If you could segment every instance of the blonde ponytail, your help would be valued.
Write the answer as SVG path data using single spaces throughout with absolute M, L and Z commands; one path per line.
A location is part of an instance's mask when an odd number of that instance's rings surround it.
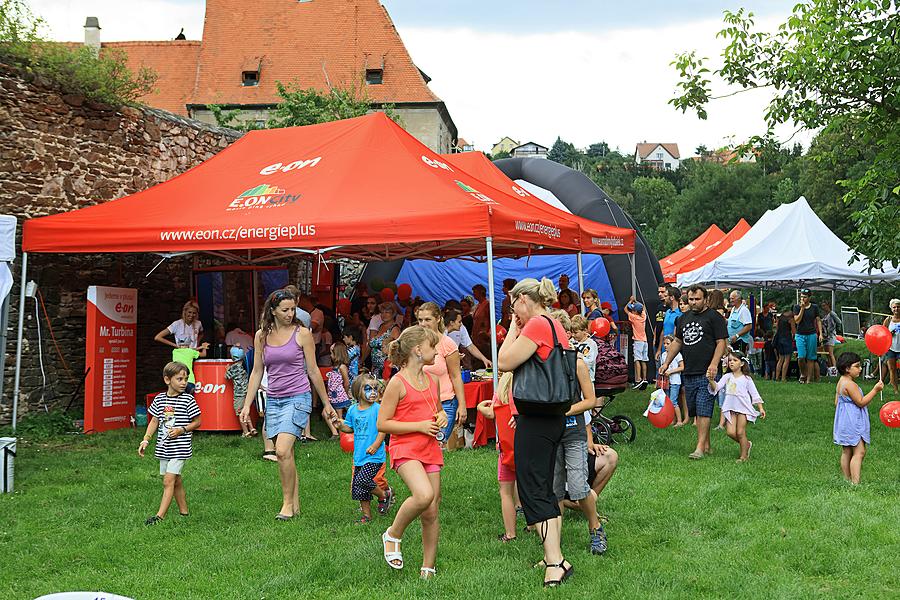
M 508 371 L 501 374 L 498 381 L 498 396 L 500 403 L 505 405 L 509 403 L 510 391 L 512 389 L 513 375 L 513 371 Z
M 511 293 L 514 299 L 522 294 L 528 296 L 533 302 L 546 308 L 550 306 L 557 301 L 557 295 L 553 282 L 546 278 L 542 278 L 540 282 L 533 278 L 525 278 L 517 283 L 513 288 Z
M 417 325 L 408 328 L 403 331 L 398 338 L 390 343 L 388 347 L 388 356 L 392 364 L 398 368 L 406 365 L 414 348 L 426 342 L 435 347 L 440 339 L 439 335 L 431 329 Z

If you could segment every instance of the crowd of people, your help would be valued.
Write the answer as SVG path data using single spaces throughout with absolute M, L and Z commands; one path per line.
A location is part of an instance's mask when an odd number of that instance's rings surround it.
M 646 388 L 651 343 L 658 363 L 658 380 L 676 404 L 675 426 L 696 425 L 697 443 L 689 458 L 700 459 L 709 454 L 711 421 L 717 398 L 724 428 L 739 447 L 739 463 L 750 459 L 752 444 L 747 435 L 747 423 L 766 416 L 764 404 L 749 373 L 753 323 L 776 350 L 765 375 L 783 380 L 781 358 L 789 353 L 785 333 L 795 336 L 803 381 L 814 381 L 816 343 L 833 334 L 839 321 L 829 307 L 818 308 L 804 289 L 796 306 L 778 316 L 770 303 L 753 316 L 738 291 L 732 291 L 726 309 L 723 292 L 696 285 L 685 291 L 661 286 L 659 293 L 665 307 L 653 329 L 647 326 L 646 307 L 632 296 L 623 308 L 628 321 L 616 324 L 610 303 L 601 302 L 595 290 L 583 292 L 583 314 L 563 275 L 557 289 L 549 279 L 505 280 L 501 314 L 506 331 L 494 366 L 489 359 L 492 321 L 484 285 L 473 286 L 472 296 L 440 305 L 415 298 L 374 298 L 361 288 L 346 314 L 330 315 L 309 296 L 290 286 L 272 293 L 263 307 L 259 330 L 248 340 L 237 340 L 231 351 L 236 365 L 246 363 L 243 353 L 252 350 L 252 366 L 242 374 L 238 368 L 228 375 L 235 383 L 235 405 L 245 436 L 257 433 L 249 415 L 254 402 L 263 419 L 264 457 L 277 462 L 282 502 L 275 519 L 288 522 L 300 512 L 294 445 L 308 438 L 315 397 L 321 399 L 323 416 L 334 437 L 353 432 L 352 500 L 360 502 L 361 523 L 371 522 L 373 497 L 380 515 L 388 515 L 396 497 L 384 474 L 389 465 L 410 491 L 382 535 L 384 560 L 392 569 L 403 569 L 402 539 L 412 521 L 420 519 L 423 551 L 420 575 L 424 580 L 436 574 L 442 475 L 445 465 L 445 443 L 454 427 L 467 421 L 461 373 L 467 360 L 498 368 L 501 377 L 492 399 L 478 404 L 477 411 L 496 421 L 498 456 L 497 469 L 503 544 L 517 539 L 516 515 L 523 514 L 527 529 L 541 537 L 545 587 L 561 585 L 575 570 L 561 550 L 562 514 L 567 507 L 586 516 L 589 552 L 602 555 L 609 545 L 597 507 L 597 498 L 616 470 L 619 455 L 611 448 L 595 443 L 591 428 L 592 411 L 603 405 L 594 388 L 598 339 L 591 335 L 591 322 L 599 316 L 609 317 L 611 337 L 625 324 L 631 330 L 636 388 Z M 173 498 L 183 516 L 189 513 L 180 471 L 192 452 L 191 433 L 200 426 L 201 414 L 191 393 L 191 363 L 204 349 L 195 304 L 187 303 L 180 320 L 158 334 L 156 339 L 173 347 L 173 361 L 162 370 L 167 391 L 157 395 L 150 408 L 151 421 L 138 451 L 142 456 L 154 434 L 164 489 L 159 511 L 145 522 L 155 524 L 164 519 Z M 865 396 L 854 382 L 860 371 L 859 356 L 844 352 L 834 365 L 841 375 L 836 392 L 835 443 L 842 446 L 841 468 L 846 478 L 857 484 L 869 434 L 866 405 L 882 387 L 881 381 Z M 554 375 L 569 380 L 576 394 L 559 403 Z M 900 341 L 900 301 L 892 302 L 891 332 Z M 575 367 L 567 376 L 554 365 L 565 365 L 571 350 Z M 551 374 L 542 385 L 535 369 Z

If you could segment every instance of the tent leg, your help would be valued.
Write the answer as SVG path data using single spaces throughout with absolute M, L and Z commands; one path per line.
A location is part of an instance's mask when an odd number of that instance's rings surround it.
M 633 253 L 629 255 L 631 272 L 632 294 L 637 299 L 636 282 L 636 263 L 635 256 L 637 256 Z
M 492 376 L 493 384 L 495 391 L 498 387 L 498 369 L 496 368 L 498 357 L 496 317 L 495 307 L 496 309 L 495 295 L 494 272 L 493 258 L 492 237 L 486 237 L 486 248 L 488 272 L 488 296 L 491 325 L 491 344 Z
M 22 267 L 20 283 L 20 291 L 17 336 L 17 344 L 15 368 L 12 416 L 12 428 L 14 433 L 16 431 L 17 421 L 17 413 L 18 401 L 20 393 L 20 384 L 22 349 L 25 307 L 26 297 L 26 287 L 28 252 L 22 253 Z
M 581 312 L 583 315 L 586 309 L 583 298 L 585 289 L 584 286 L 583 267 L 582 258 L 582 253 L 583 252 L 579 251 L 576 256 L 578 276 L 579 293 Z

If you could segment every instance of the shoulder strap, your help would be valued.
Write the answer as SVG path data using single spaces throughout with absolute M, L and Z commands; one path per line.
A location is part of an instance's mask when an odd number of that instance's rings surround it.
M 547 321 L 550 326 L 551 331 L 553 339 L 553 347 L 559 345 L 559 342 L 555 328 L 554 322 L 546 315 L 542 315 Z

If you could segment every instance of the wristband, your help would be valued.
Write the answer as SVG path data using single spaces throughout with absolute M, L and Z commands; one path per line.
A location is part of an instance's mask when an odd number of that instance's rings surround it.
M 143 441 L 145 441 L 149 442 L 150 440 L 150 436 L 145 435 L 144 437 L 143 435 Z

